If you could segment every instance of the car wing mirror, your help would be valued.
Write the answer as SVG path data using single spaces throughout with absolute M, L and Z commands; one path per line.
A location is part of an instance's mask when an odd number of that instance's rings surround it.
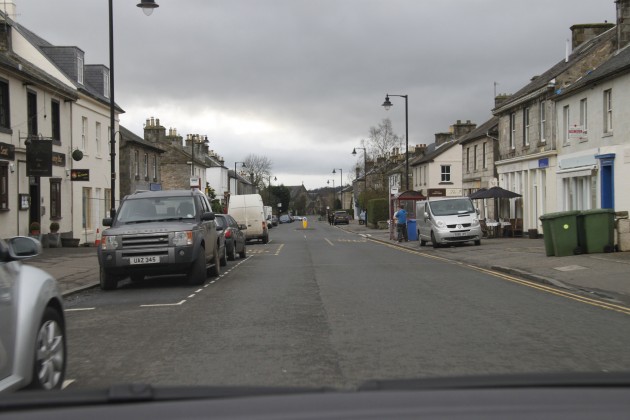
M 42 251 L 42 247 L 41 243 L 37 239 L 29 237 L 21 236 L 11 238 L 7 241 L 8 247 L 8 251 L 9 255 L 12 260 L 19 260 L 33 257 L 39 255 Z
M 202 220 L 206 221 L 210 221 L 215 220 L 215 216 L 213 212 L 204 212 L 202 215 Z
M 113 219 L 111 218 L 104 218 L 102 221 L 102 225 L 107 227 L 111 227 L 113 222 Z
M 240 224 L 239 227 L 240 230 L 247 230 L 247 226 L 244 224 Z

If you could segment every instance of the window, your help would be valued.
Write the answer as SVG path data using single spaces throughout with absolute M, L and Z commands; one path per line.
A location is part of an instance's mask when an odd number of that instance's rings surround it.
M 77 80 L 79 84 L 83 84 L 84 82 L 84 61 L 83 57 L 81 55 L 77 56 Z
M 134 154 L 135 173 L 136 178 L 138 178 L 140 174 L 140 168 L 139 151 L 135 149 Z
M 91 188 L 82 188 L 82 226 L 85 230 L 91 228 L 92 211 Z
M 523 109 L 523 146 L 525 147 L 529 146 L 529 140 L 530 118 L 530 109 L 531 108 L 527 107 Z
M 466 150 L 466 172 L 470 172 L 470 147 L 467 147 Z
M 510 129 L 509 137 L 510 145 L 510 149 L 515 149 L 515 144 L 516 124 L 516 114 L 511 112 L 510 117 L 510 125 L 509 129 Z
M 563 107 L 563 115 L 562 130 L 562 134 L 563 144 L 568 144 L 569 139 L 570 117 L 570 109 L 568 105 L 567 105 Z
M 580 101 L 580 125 L 585 136 L 588 132 L 588 118 L 587 99 L 585 98 Z
M 477 151 L 478 145 L 474 145 L 473 154 L 473 168 L 475 172 L 477 169 Z
M 451 169 L 450 165 L 441 165 L 441 182 L 451 182 Z
M 154 180 L 157 180 L 157 155 L 154 155 L 153 160 L 153 176 Z
M 4 128 L 9 129 L 11 128 L 10 119 L 10 110 L 9 103 L 10 105 L 9 96 L 9 86 L 7 82 L 3 80 L 0 80 L 0 127 Z
M 144 156 L 144 174 L 145 178 L 148 178 L 149 174 L 149 157 L 147 153 L 145 153 Z
M 60 128 L 60 103 L 55 100 L 51 100 L 51 131 L 52 139 L 60 143 L 61 139 Z
M 110 84 L 109 86 L 110 81 L 109 72 L 105 71 L 103 75 L 103 94 L 105 98 L 109 98 L 110 92 Z
M 107 216 L 104 217 L 109 217 L 111 208 L 112 208 L 111 201 L 111 189 L 105 189 L 104 192 L 104 210 L 103 214 Z
M 9 169 L 8 163 L 4 162 L 0 162 L 0 210 L 8 210 L 9 198 L 8 185 L 9 187 L 9 172 L 8 167 Z
M 604 92 L 604 134 L 611 134 L 613 131 L 612 108 L 612 91 L 613 90 L 609 89 Z
M 541 100 L 540 105 L 540 113 L 539 117 L 540 121 L 540 142 L 545 144 L 546 140 L 545 134 L 546 130 L 546 102 Z
M 61 219 L 61 178 L 50 178 L 50 219 Z
M 36 93 L 28 91 L 27 94 L 27 135 L 32 136 L 38 136 L 37 108 L 37 97 Z
M 486 143 L 485 140 L 481 146 L 481 166 L 484 170 L 485 169 L 487 168 L 486 159 Z
M 95 129 L 95 137 L 96 155 L 100 157 L 101 155 L 101 137 L 102 131 L 101 124 L 100 122 L 96 122 Z
M 87 117 L 82 117 L 81 136 L 81 148 L 83 152 L 87 152 L 87 140 L 88 126 L 88 122 Z

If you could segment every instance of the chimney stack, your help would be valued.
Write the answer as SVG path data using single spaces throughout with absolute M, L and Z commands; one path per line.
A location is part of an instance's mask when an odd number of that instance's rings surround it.
M 617 49 L 619 50 L 627 46 L 630 42 L 630 0 L 616 0 L 617 8 Z
M 571 26 L 570 29 L 572 33 L 571 49 L 572 51 L 582 44 L 589 41 L 605 32 L 615 26 L 609 23 L 596 23 L 594 24 L 579 24 Z

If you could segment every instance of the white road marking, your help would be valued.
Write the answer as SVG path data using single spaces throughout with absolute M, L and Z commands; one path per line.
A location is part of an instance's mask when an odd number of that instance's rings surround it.
M 192 294 L 187 297 L 189 298 L 191 298 L 195 297 L 195 294 Z
M 97 308 L 93 307 L 89 307 L 91 308 L 77 308 L 65 309 L 64 312 L 85 311 L 95 310 Z
M 334 246 L 334 245 L 329 239 L 325 238 L 324 237 L 325 241 L 326 241 L 330 244 L 328 245 Z
M 60 388 L 64 389 L 68 387 L 70 385 L 75 382 L 75 379 L 67 379 L 62 383 L 62 387 Z
M 183 300 L 177 303 L 163 304 L 152 304 L 140 305 L 140 307 L 152 307 L 171 306 L 179 306 L 186 302 L 186 300 Z
M 202 291 L 201 287 L 200 289 L 196 290 L 195 293 L 198 293 Z

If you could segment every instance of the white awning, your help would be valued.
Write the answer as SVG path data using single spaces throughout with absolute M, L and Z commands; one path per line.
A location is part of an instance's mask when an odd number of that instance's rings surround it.
M 582 166 L 571 168 L 557 170 L 556 174 L 562 178 L 571 177 L 593 176 L 593 172 L 597 170 L 597 165 L 589 165 L 585 166 Z

